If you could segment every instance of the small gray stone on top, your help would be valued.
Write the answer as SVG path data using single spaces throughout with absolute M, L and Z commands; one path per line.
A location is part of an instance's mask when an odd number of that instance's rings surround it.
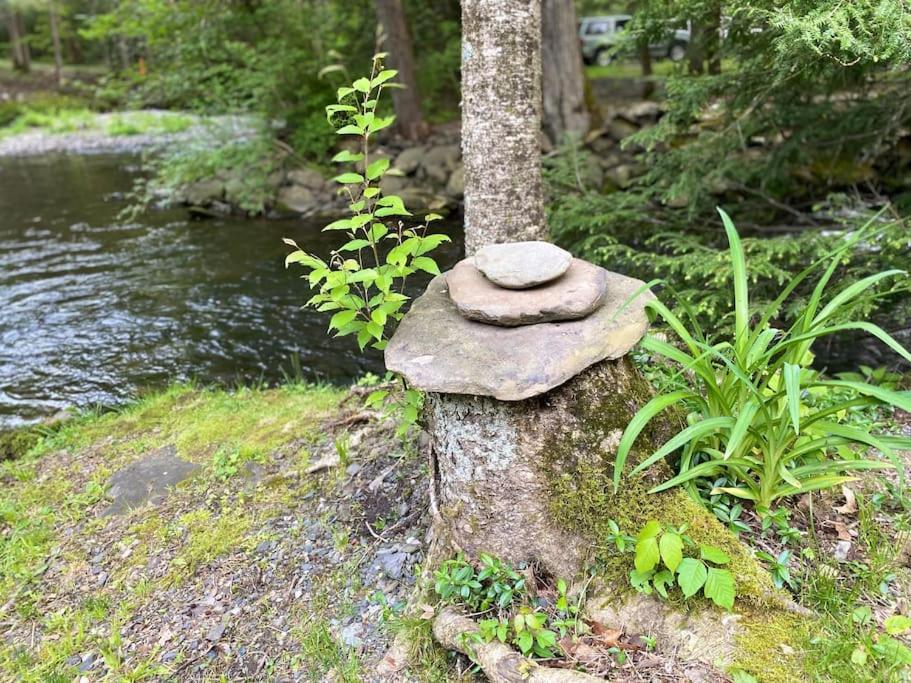
M 544 322 L 578 319 L 589 315 L 600 306 L 606 295 L 607 271 L 586 261 L 574 259 L 566 273 L 551 283 L 528 289 L 506 289 L 496 285 L 482 275 L 469 259 L 464 259 L 445 275 L 450 296 L 461 314 L 467 318 L 490 324 L 509 327 Z
M 644 308 L 646 302 L 654 298 L 641 281 L 607 271 L 607 294 L 603 303 L 594 313 L 580 320 L 544 323 L 514 327 L 501 327 L 468 320 L 460 314 L 448 293 L 445 275 L 437 276 L 403 319 L 384 352 L 387 369 L 402 374 L 411 386 L 425 391 L 489 396 L 508 401 L 523 400 L 546 392 L 562 384 L 595 363 L 624 356 L 645 334 L 649 323 Z
M 541 241 L 528 241 L 486 245 L 474 255 L 474 265 L 492 282 L 507 289 L 524 289 L 547 283 L 563 275 L 569 269 L 572 259 L 570 253 L 552 244 Z
M 176 455 L 176 449 L 172 444 L 161 448 L 122 469 L 110 478 L 107 494 L 113 501 L 103 514 L 110 515 L 122 514 L 147 503 L 156 504 L 161 502 L 167 495 L 170 489 L 195 474 L 200 466 L 181 459 Z

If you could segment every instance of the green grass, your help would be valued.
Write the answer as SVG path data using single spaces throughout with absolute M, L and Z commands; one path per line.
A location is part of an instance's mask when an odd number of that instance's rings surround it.
M 83 106 L 72 106 L 64 99 L 57 104 L 55 100 L 27 102 L 6 107 L 0 113 L 0 138 L 18 135 L 27 132 L 39 130 L 52 134 L 63 134 L 81 131 L 102 131 L 112 136 L 129 136 L 143 134 L 171 134 L 187 131 L 196 121 L 193 117 L 175 112 L 162 112 L 128 111 L 117 114 L 106 120 L 97 113 Z
M 591 65 L 586 67 L 586 75 L 593 80 L 611 78 L 642 78 L 642 71 L 640 63 L 634 60 L 616 60 L 608 66 Z M 652 78 L 662 80 L 673 73 L 675 69 L 680 68 L 678 63 L 665 59 L 661 60 L 654 60 L 652 65 L 653 71 Z
M 173 134 L 185 131 L 195 123 L 193 118 L 179 113 L 165 112 L 155 114 L 139 111 L 137 112 L 126 112 L 115 116 L 112 120 L 108 122 L 107 129 L 108 134 L 115 136 L 126 136 L 151 133 Z

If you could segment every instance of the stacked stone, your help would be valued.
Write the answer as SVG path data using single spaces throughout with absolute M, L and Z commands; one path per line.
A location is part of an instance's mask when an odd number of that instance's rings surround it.
M 403 375 L 412 386 L 426 391 L 487 396 L 510 401 L 522 400 L 551 390 L 598 361 L 622 357 L 643 335 L 648 325 L 643 306 L 651 296 L 640 281 L 611 272 L 578 258 L 554 245 L 537 241 L 488 245 L 432 281 L 424 295 L 417 299 L 386 349 L 386 367 Z

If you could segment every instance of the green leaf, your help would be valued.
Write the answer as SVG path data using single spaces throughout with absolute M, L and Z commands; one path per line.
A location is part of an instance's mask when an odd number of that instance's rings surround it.
M 660 533 L 661 527 L 659 523 L 655 521 L 649 521 L 638 536 L 635 549 L 635 557 L 634 562 L 637 572 L 644 573 L 650 571 L 655 568 L 660 558 L 660 554 L 657 536 Z
M 790 416 L 793 427 L 796 435 L 800 435 L 800 382 L 801 366 L 790 364 L 786 362 L 783 367 L 783 373 L 787 396 Z
M 673 405 L 692 397 L 693 393 L 689 391 L 676 391 L 668 394 L 656 396 L 640 409 L 627 426 L 620 440 L 614 466 L 614 485 L 615 491 L 619 490 L 620 481 L 627 457 L 640 433 L 654 417 Z
M 673 573 L 668 570 L 663 570 L 654 575 L 652 581 L 655 589 L 663 598 L 668 599 L 667 587 L 674 585 L 675 581 Z
M 339 247 L 339 251 L 356 251 L 370 246 L 370 242 L 365 239 L 356 239 L 350 241 Z
M 440 275 L 440 270 L 436 262 L 431 258 L 423 256 L 420 256 L 413 259 L 411 263 L 412 267 L 423 271 L 433 275 Z
M 724 552 L 716 547 L 704 545 L 700 547 L 700 555 L 702 559 L 717 564 L 728 564 L 732 559 Z
M 726 569 L 717 569 L 711 566 L 705 580 L 705 588 L 702 593 L 710 600 L 720 607 L 729 610 L 734 608 L 734 596 L 738 594 L 734 586 L 734 576 Z
M 723 459 L 727 460 L 733 455 L 743 442 L 756 415 L 760 409 L 760 405 L 758 401 L 754 399 L 748 399 L 745 405 L 742 406 L 736 422 L 730 433 L 724 454 Z
M 346 218 L 340 219 L 333 222 L 323 228 L 322 231 L 343 230 L 349 230 L 353 229 L 353 225 L 351 219 Z
M 358 126 L 353 124 L 348 124 L 337 130 L 335 134 L 342 135 L 358 135 L 360 136 L 364 134 L 364 130 Z
M 692 558 L 684 558 L 679 565 L 677 571 L 677 580 L 685 598 L 689 598 L 696 594 L 705 584 L 707 577 L 707 569 L 705 564 L 700 560 Z
M 357 162 L 363 160 L 363 154 L 359 153 L 354 153 L 347 150 L 344 150 L 337 153 L 332 159 L 333 162 L 341 163 L 342 162 Z
M 378 75 L 372 79 L 371 83 L 372 87 L 378 86 L 393 78 L 397 75 L 398 71 L 391 69 L 380 71 Z
M 897 635 L 901 635 L 911 630 L 911 618 L 899 614 L 895 614 L 885 619 L 884 623 L 884 627 L 887 633 L 894 636 Z
M 358 173 L 348 172 L 336 176 L 333 180 L 341 184 L 358 184 L 364 182 L 364 177 Z
M 362 93 L 368 93 L 371 88 L 371 84 L 369 79 L 365 78 L 358 78 L 352 85 L 355 90 Z
M 390 160 L 387 158 L 380 158 L 370 163 L 366 170 L 366 175 L 369 180 L 374 180 L 383 175 L 390 165 Z
M 661 558 L 665 566 L 672 572 L 676 570 L 682 560 L 683 540 L 678 534 L 671 532 L 667 532 L 662 535 L 659 543 L 659 547 Z
M 332 316 L 329 325 L 329 329 L 340 329 L 354 320 L 357 315 L 357 311 L 353 310 L 343 310 Z
M 371 311 L 371 320 L 381 326 L 385 326 L 387 319 L 387 313 L 383 309 L 379 308 Z
M 738 234 L 729 215 L 720 208 L 718 208 L 729 242 L 734 284 L 735 326 L 734 344 L 738 357 L 745 360 L 749 333 L 749 306 L 746 264 L 743 248 Z
M 726 428 L 732 428 L 736 421 L 729 417 L 715 417 L 703 420 L 685 429 L 667 442 L 660 449 L 644 460 L 632 470 L 632 474 L 637 474 L 681 447 L 691 443 L 696 443 L 701 439 L 707 436 L 716 434 Z
M 337 100 L 341 101 L 351 94 L 356 91 L 350 87 L 339 87 L 337 90 Z

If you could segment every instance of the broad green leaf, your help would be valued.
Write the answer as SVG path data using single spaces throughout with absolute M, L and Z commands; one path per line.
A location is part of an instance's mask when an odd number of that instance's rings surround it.
M 349 172 L 338 175 L 332 179 L 341 184 L 358 184 L 363 182 L 364 178 L 360 173 Z
M 352 85 L 355 90 L 362 93 L 368 93 L 371 88 L 370 80 L 366 78 L 358 78 Z
M 330 329 L 340 329 L 354 320 L 357 315 L 357 311 L 353 310 L 344 310 L 333 315 L 330 321 L 329 326 Z
M 349 230 L 353 229 L 353 225 L 351 219 L 347 218 L 343 218 L 335 221 L 324 227 L 321 231 L 344 230 Z
M 655 568 L 660 558 L 660 553 L 658 543 L 657 535 L 660 531 L 660 525 L 656 522 L 649 522 L 639 535 L 636 545 L 634 563 L 637 571 L 642 573 L 650 571 Z M 654 526 L 658 526 L 658 531 L 654 531 Z
M 671 532 L 665 532 L 661 537 L 659 544 L 660 556 L 665 566 L 672 571 L 675 571 L 682 560 L 683 540 L 678 534 Z
M 388 69 L 386 70 L 382 70 L 377 76 L 372 79 L 371 84 L 372 88 L 382 84 L 396 76 L 398 72 L 392 69 Z
M 337 100 L 341 101 L 351 94 L 355 92 L 354 88 L 348 87 L 339 87 L 337 90 Z
M 359 135 L 359 136 L 364 134 L 364 130 L 358 126 L 353 124 L 349 124 L 339 128 L 336 132 L 336 134 L 341 135 Z
M 708 571 L 705 581 L 704 588 L 704 595 L 720 607 L 729 610 L 733 608 L 734 600 L 736 593 L 734 579 L 730 571 L 711 567 Z
M 895 614 L 885 619 L 883 626 L 889 635 L 901 635 L 911 630 L 911 619 L 907 616 L 899 614 Z
M 716 547 L 703 545 L 705 546 L 700 546 L 700 555 L 702 559 L 717 564 L 726 564 L 730 562 L 730 557 L 724 552 Z
M 380 158 L 370 163 L 366 170 L 366 175 L 369 180 L 374 180 L 383 175 L 390 165 L 390 160 L 387 158 Z
M 440 270 L 436 262 L 431 258 L 424 256 L 420 256 L 413 259 L 411 263 L 412 267 L 423 271 L 433 275 L 440 275 Z
M 696 594 L 705 584 L 707 576 L 707 569 L 705 564 L 700 560 L 693 558 L 684 558 L 679 565 L 677 571 L 677 582 L 683 593 L 685 598 L 689 598 Z
M 332 159 L 333 162 L 341 163 L 342 162 L 357 162 L 363 159 L 363 154 L 358 153 L 354 153 L 347 150 L 344 150 L 337 153 Z

